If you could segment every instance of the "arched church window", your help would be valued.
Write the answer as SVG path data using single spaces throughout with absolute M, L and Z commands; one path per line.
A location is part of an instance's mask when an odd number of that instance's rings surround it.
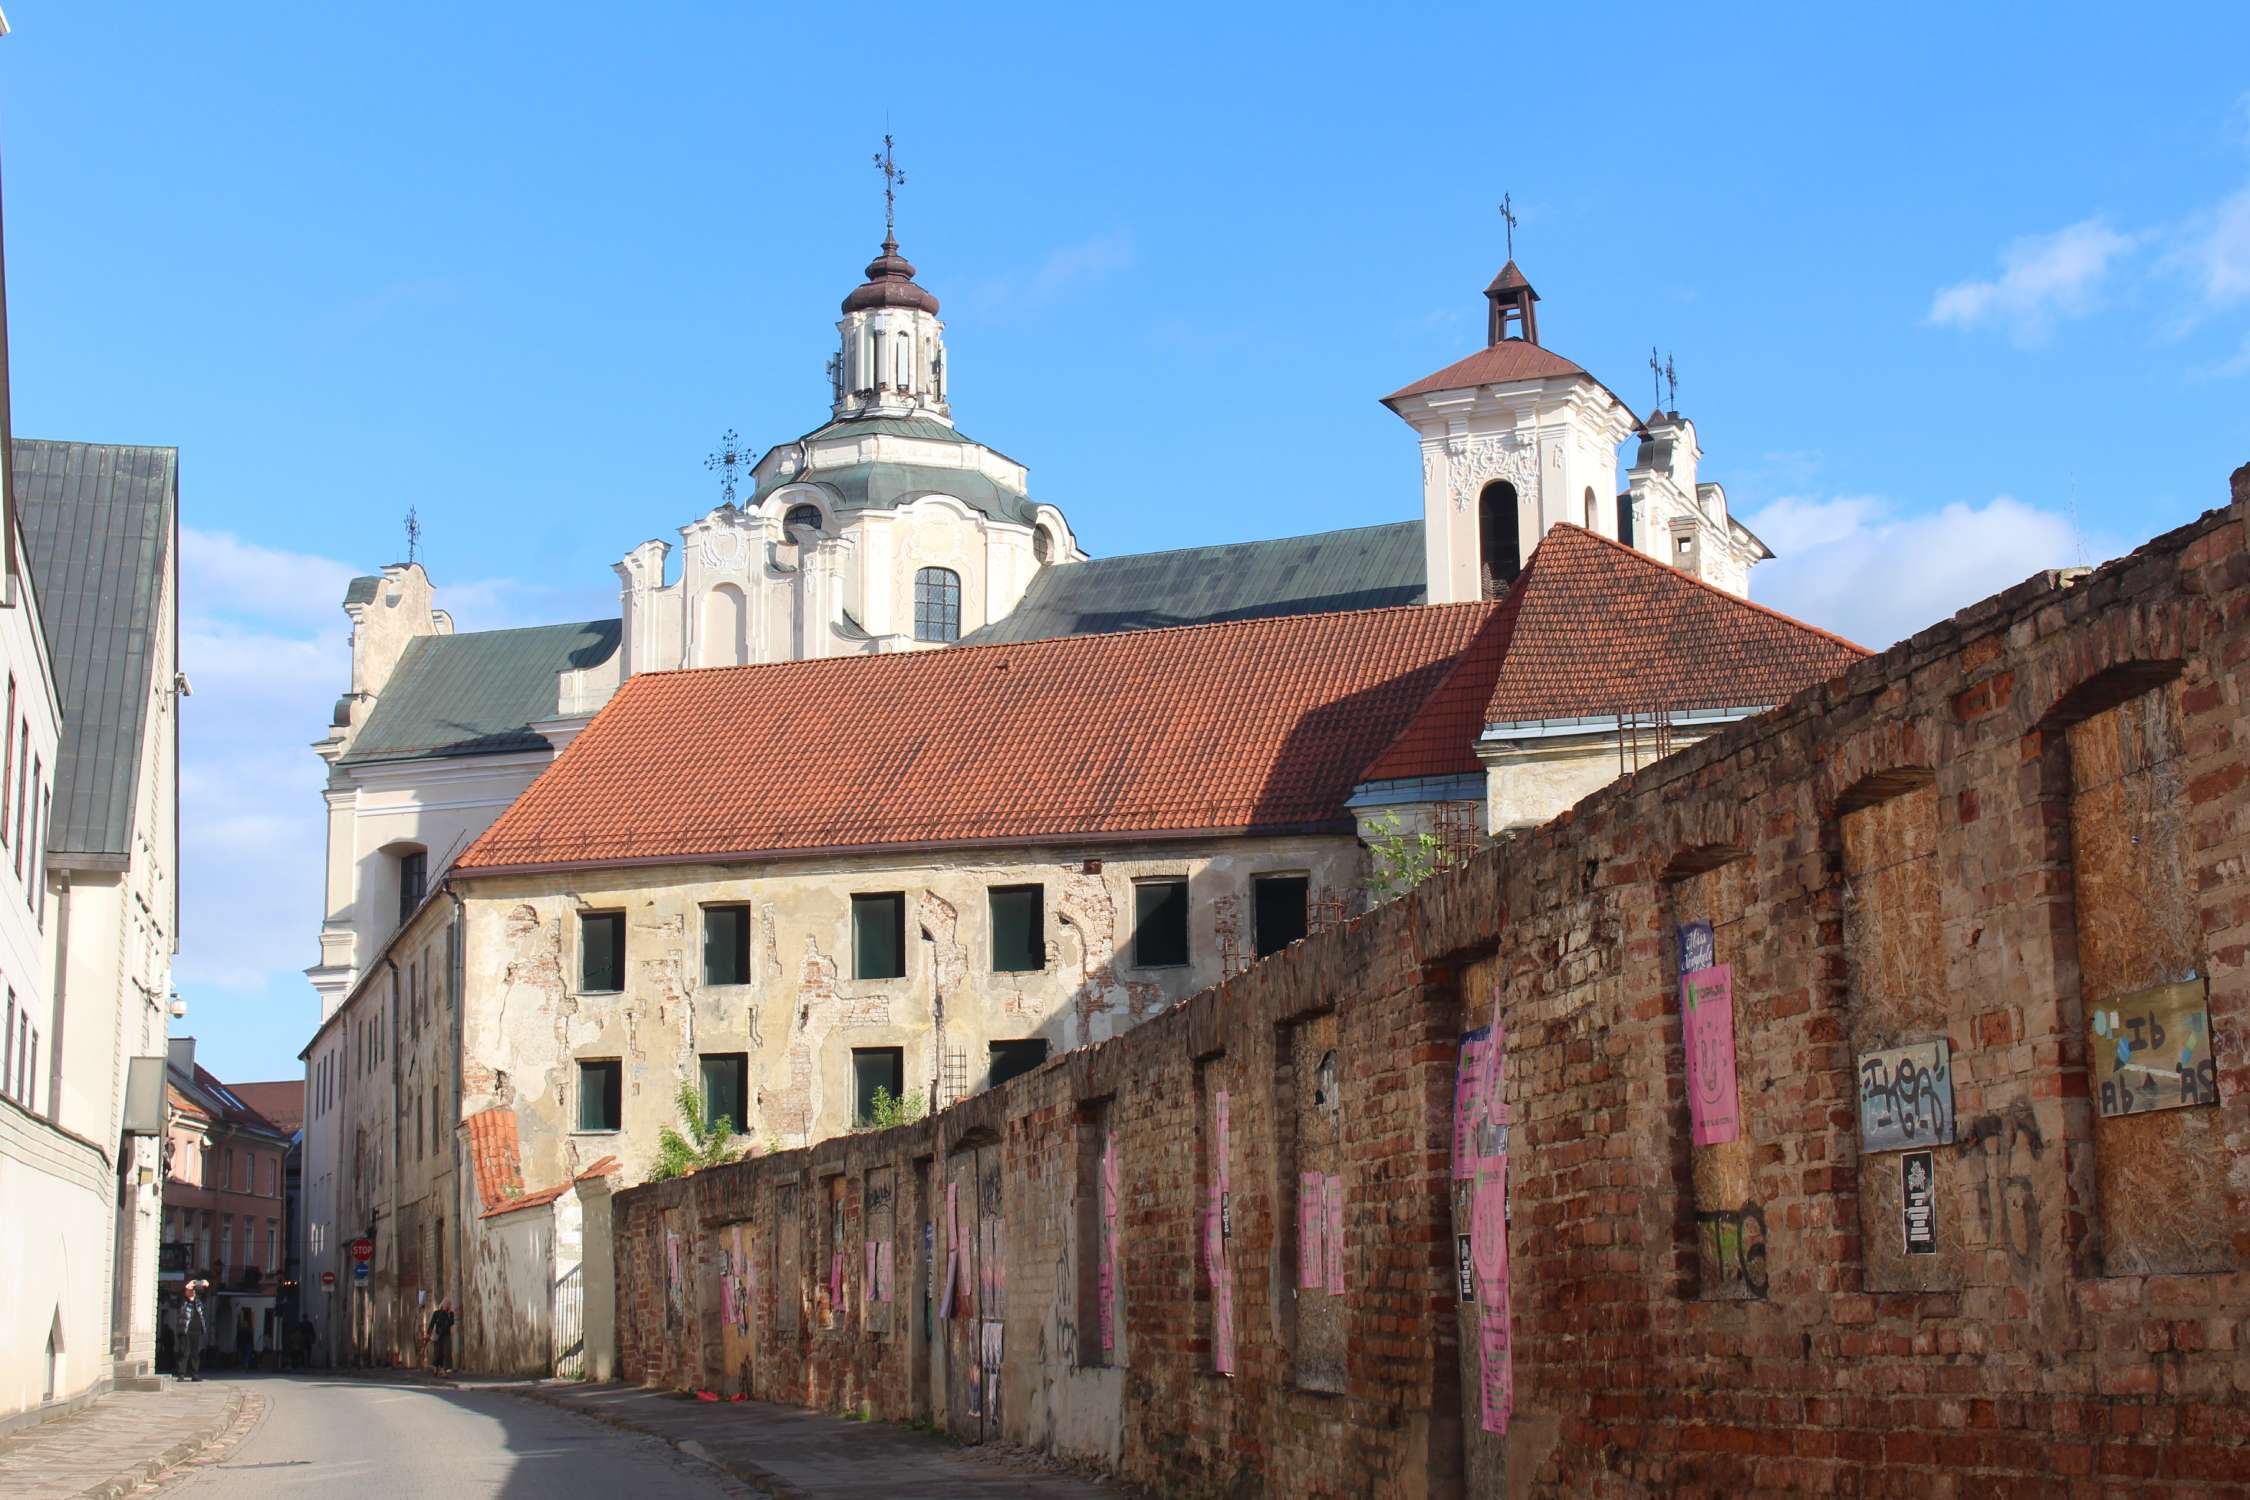
M 882 371 L 880 334 L 871 327 L 867 339 L 863 366 L 865 377 L 865 388 L 871 390 L 880 387 Z
M 1521 566 L 1518 495 L 1513 485 L 1505 481 L 1495 481 L 1483 489 L 1479 507 L 1479 550 L 1482 592 L 1484 598 L 1499 598 L 1519 573 Z
M 918 570 L 915 583 L 915 638 L 920 641 L 952 643 L 960 638 L 960 576 L 951 569 L 931 567 Z
M 1033 549 L 1035 560 L 1042 566 L 1052 561 L 1053 541 L 1050 531 L 1044 525 L 1034 528 Z
M 1587 530 L 1599 532 L 1596 494 L 1592 486 L 1587 486 L 1584 492 L 1584 524 Z
M 1630 492 L 1619 496 L 1616 503 L 1618 524 L 1617 539 L 1627 546 L 1635 545 L 1633 504 Z
M 809 503 L 800 503 L 789 508 L 784 517 L 784 535 L 791 535 L 800 530 L 820 531 L 822 524 L 822 514 L 818 507 Z
M 902 392 L 912 389 L 913 343 L 911 333 L 903 331 L 897 335 L 895 357 L 894 386 Z

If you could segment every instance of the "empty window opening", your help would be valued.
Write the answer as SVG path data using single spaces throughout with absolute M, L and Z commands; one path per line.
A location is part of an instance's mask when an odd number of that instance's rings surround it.
M 927 642 L 951 643 L 959 640 L 961 620 L 961 589 L 959 575 L 951 569 L 931 567 L 917 570 L 915 586 L 915 639 Z
M 871 1125 L 875 1118 L 876 1095 L 880 1090 L 890 1100 L 898 1100 L 903 1094 L 903 1049 L 894 1047 L 880 1048 L 854 1048 L 852 1054 L 854 1081 L 854 1125 L 861 1126 Z
M 1595 492 L 1590 485 L 1583 491 L 1584 526 L 1589 530 L 1598 532 L 1598 510 Z
M 1632 498 L 1630 492 L 1618 495 L 1616 504 L 1617 518 L 1617 540 L 1628 546 L 1635 545 L 1635 534 Z
M 1253 915 L 1255 952 L 1261 958 L 1278 952 L 1307 935 L 1309 878 L 1302 875 L 1258 876 L 1253 882 Z
M 1513 485 L 1505 481 L 1495 481 L 1483 490 L 1479 510 L 1479 543 L 1482 591 L 1485 598 L 1498 598 L 1517 576 L 1521 567 L 1520 527 L 1518 497 Z
M 583 912 L 580 917 L 581 939 L 581 991 L 588 993 L 615 993 L 623 990 L 625 970 L 625 913 L 613 912 Z
M 862 980 L 903 978 L 904 974 L 904 896 L 901 892 L 853 894 L 852 912 L 855 977 Z
M 621 1128 L 622 1064 L 618 1059 L 582 1060 L 578 1063 L 578 1086 L 579 1098 L 578 1129 L 583 1132 L 615 1132 Z
M 707 906 L 703 910 L 703 980 L 708 985 L 741 985 L 751 983 L 750 938 L 750 907 L 745 904 Z
M 784 516 L 784 532 L 791 536 L 800 531 L 820 532 L 823 528 L 822 513 L 817 506 L 806 502 L 790 506 Z
M 732 1134 L 744 1134 L 747 1115 L 747 1053 L 704 1054 L 700 1060 L 705 1127 L 715 1131 L 723 1122 Z
M 1141 968 L 1177 967 L 1189 964 L 1188 890 L 1185 877 L 1139 881 L 1135 885 L 1135 920 L 1132 948 L 1134 966 Z
M 1043 887 L 1036 885 L 993 887 L 989 893 L 992 947 L 990 964 L 995 972 L 1027 972 L 1045 969 Z
M 1043 1037 L 1017 1040 L 996 1040 L 989 1044 L 988 1088 L 996 1087 L 1041 1066 L 1049 1056 L 1049 1044 Z

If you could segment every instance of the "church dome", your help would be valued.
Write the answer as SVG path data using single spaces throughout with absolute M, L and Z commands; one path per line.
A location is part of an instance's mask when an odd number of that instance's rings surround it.
M 891 307 L 912 309 L 935 315 L 939 309 L 938 299 L 913 281 L 915 269 L 899 252 L 895 238 L 886 237 L 880 255 L 866 267 L 867 281 L 848 294 L 841 305 L 844 313 Z

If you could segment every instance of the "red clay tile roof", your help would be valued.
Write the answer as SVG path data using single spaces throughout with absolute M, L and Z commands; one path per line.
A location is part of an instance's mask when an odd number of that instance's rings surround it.
M 469 1115 L 463 1122 L 468 1132 L 470 1157 L 480 1201 L 488 1214 L 514 1204 L 524 1193 L 517 1117 L 512 1109 L 496 1108 Z
M 1869 653 L 1846 640 L 1716 588 L 1644 554 L 1576 526 L 1552 527 L 1510 589 L 1490 626 L 1367 773 L 1368 781 L 1477 772 L 1472 742 L 1485 725 L 1637 712 L 1773 705 L 1841 671 Z
M 1484 603 L 1300 616 L 923 652 L 636 675 L 456 864 L 457 871 L 913 846 L 1349 828 L 1344 803 L 1369 762 L 1421 706 L 1453 658 L 1499 606 Z
M 238 1098 L 284 1134 L 293 1134 L 303 1124 L 305 1084 L 301 1078 L 227 1085 Z
M 1467 389 L 1482 385 L 1570 376 L 1592 378 L 1582 367 L 1538 344 L 1520 339 L 1507 339 L 1479 351 L 1382 398 L 1385 404 L 1432 392 Z

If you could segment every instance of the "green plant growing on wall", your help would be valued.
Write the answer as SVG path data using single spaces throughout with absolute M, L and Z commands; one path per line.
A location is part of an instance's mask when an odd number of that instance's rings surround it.
M 927 1103 L 921 1090 L 910 1090 L 894 1096 L 887 1087 L 878 1086 L 870 1097 L 867 1120 L 858 1128 L 864 1131 L 875 1131 L 918 1122 L 927 1116 Z
M 1368 821 L 1365 840 L 1370 854 L 1370 873 L 1364 885 L 1377 902 L 1387 901 L 1401 895 L 1455 863 L 1439 838 L 1430 831 L 1409 831 L 1393 813 Z
M 667 1125 L 660 1130 L 656 1158 L 648 1179 L 652 1181 L 673 1180 L 706 1168 L 730 1163 L 750 1154 L 753 1147 L 735 1131 L 731 1117 L 723 1116 L 706 1122 L 704 1101 L 700 1091 L 692 1082 L 682 1082 L 675 1098 L 682 1127 Z

